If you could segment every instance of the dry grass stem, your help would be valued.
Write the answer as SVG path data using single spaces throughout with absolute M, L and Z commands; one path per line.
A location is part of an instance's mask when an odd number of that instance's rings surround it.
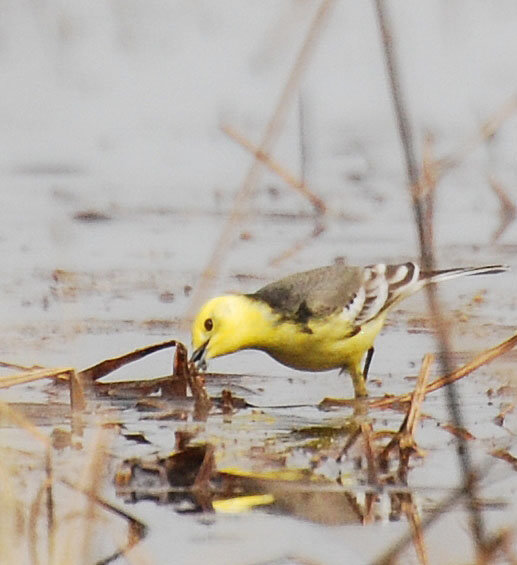
M 326 207 L 322 199 L 309 189 L 303 180 L 299 179 L 269 155 L 253 144 L 233 127 L 224 124 L 221 128 L 229 137 L 254 155 L 255 159 L 259 160 L 263 163 L 289 185 L 303 196 L 309 200 L 319 214 L 324 214 L 326 211 Z
M 430 354 L 425 354 L 422 365 L 413 394 L 407 418 L 406 432 L 411 438 L 414 443 L 414 433 L 420 417 L 421 410 L 421 406 L 426 394 L 427 382 L 431 367 L 434 361 L 434 355 Z
M 47 368 L 32 370 L 23 373 L 7 376 L 0 377 L 0 389 L 18 385 L 25 384 L 48 378 L 68 378 L 71 373 L 75 369 L 68 367 L 66 368 L 59 368 L 53 369 Z
M 177 347 L 179 343 L 177 340 L 169 340 L 167 341 L 137 349 L 129 353 L 105 360 L 79 372 L 78 375 L 82 382 L 86 383 L 93 382 L 111 373 L 127 364 L 135 361 L 155 352 L 168 348 Z
M 514 348 L 517 344 L 517 333 L 515 335 L 490 349 L 484 351 L 478 355 L 470 362 L 457 369 L 450 374 L 435 380 L 426 387 L 425 394 L 435 391 L 466 376 L 481 366 L 486 364 Z M 410 402 L 414 393 L 408 393 L 406 394 L 390 397 L 373 399 L 369 401 L 370 408 L 383 408 L 402 403 Z
M 399 430 L 392 438 L 379 455 L 379 465 L 383 470 L 387 470 L 388 466 L 388 459 L 390 454 L 393 449 L 398 448 L 399 456 L 399 460 L 398 477 L 400 482 L 406 484 L 409 466 L 409 461 L 412 454 L 418 450 L 416 441 L 414 435 L 421 411 L 421 405 L 425 397 L 425 393 L 428 376 L 434 359 L 433 354 L 425 354 L 422 365 L 415 388 L 415 390 L 412 394 L 409 408 Z

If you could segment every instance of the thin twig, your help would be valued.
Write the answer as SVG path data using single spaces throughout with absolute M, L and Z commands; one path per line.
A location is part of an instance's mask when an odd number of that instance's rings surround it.
M 510 338 L 495 346 L 478 354 L 474 359 L 445 376 L 438 378 L 426 386 L 425 394 L 433 392 L 466 376 L 481 366 L 486 364 L 514 348 L 517 344 L 517 333 Z M 369 402 L 370 408 L 384 408 L 392 405 L 411 402 L 413 393 L 408 393 L 391 397 L 373 399 Z
M 58 368 L 54 369 L 46 368 L 26 371 L 26 372 L 8 376 L 4 376 L 0 378 L 0 389 L 22 384 L 27 384 L 39 380 L 48 378 L 67 377 L 75 369 L 68 367 L 64 368 Z
M 426 385 L 432 362 L 434 361 L 434 356 L 430 354 L 426 354 L 424 358 L 415 389 L 411 396 L 411 403 L 404 419 L 398 431 L 384 448 L 379 456 L 379 464 L 383 470 L 387 470 L 389 454 L 393 449 L 398 447 L 399 451 L 399 469 L 398 474 L 400 482 L 407 483 L 407 472 L 410 456 L 416 449 L 416 442 L 414 436 L 415 431 L 420 415 L 421 405 L 425 397 Z
M 421 369 L 418 377 L 416 386 L 413 394 L 409 412 L 408 411 L 407 426 L 406 431 L 413 440 L 414 442 L 414 435 L 416 427 L 418 423 L 421 411 L 421 405 L 425 397 L 427 390 L 427 380 L 432 364 L 434 361 L 434 355 L 430 354 L 426 354 L 423 360 Z
M 225 133 L 233 140 L 253 154 L 255 158 L 265 164 L 269 169 L 275 173 L 290 186 L 309 200 L 319 214 L 326 213 L 326 207 L 322 199 L 312 192 L 307 186 L 304 180 L 296 178 L 294 174 L 289 171 L 277 161 L 258 147 L 253 144 L 233 127 L 224 124 L 220 129 Z

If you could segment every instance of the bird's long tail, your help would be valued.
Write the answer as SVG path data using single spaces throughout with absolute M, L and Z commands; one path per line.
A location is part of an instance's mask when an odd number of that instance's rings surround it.
M 354 323 L 358 326 L 374 318 L 381 312 L 392 307 L 405 298 L 416 292 L 428 284 L 441 282 L 463 276 L 501 273 L 510 269 L 505 265 L 492 265 L 479 267 L 457 268 L 452 269 L 421 272 L 418 265 L 412 261 L 404 264 L 392 265 L 379 264 L 365 267 L 365 300 L 355 318 Z
M 420 280 L 425 281 L 425 284 L 432 283 L 436 283 L 463 276 L 467 276 L 502 273 L 509 270 L 509 266 L 505 265 L 487 265 L 489 266 L 457 268 L 428 272 L 422 272 L 420 275 Z

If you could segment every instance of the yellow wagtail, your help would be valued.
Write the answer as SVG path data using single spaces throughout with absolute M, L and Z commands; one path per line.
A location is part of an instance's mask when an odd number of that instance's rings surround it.
M 409 263 L 394 265 L 377 264 L 364 267 L 355 267 L 338 264 L 292 275 L 265 286 L 253 294 L 220 296 L 212 299 L 203 306 L 195 319 L 192 330 L 193 353 L 191 360 L 204 370 L 208 359 L 246 349 L 263 350 L 284 365 L 302 370 L 321 371 L 337 368 L 348 371 L 352 378 L 356 397 L 367 396 L 365 382 L 373 351 L 373 344 L 384 323 L 388 311 L 401 301 L 426 285 L 466 275 L 497 273 L 509 270 L 504 264 L 470 268 L 460 268 L 422 273 L 416 263 Z M 362 360 L 367 352 L 367 357 L 363 368 Z

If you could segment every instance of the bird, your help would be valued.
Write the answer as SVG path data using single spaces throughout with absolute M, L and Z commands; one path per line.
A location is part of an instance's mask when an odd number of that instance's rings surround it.
M 387 315 L 399 302 L 428 285 L 463 276 L 502 273 L 510 268 L 505 265 L 492 265 L 477 267 L 462 267 L 443 270 L 423 271 L 415 261 L 398 264 L 379 263 L 362 267 L 340 263 L 290 275 L 267 285 L 252 294 L 232 294 L 214 297 L 202 306 L 192 325 L 192 361 L 197 369 L 206 370 L 209 359 L 246 349 L 262 350 L 282 364 L 295 369 L 316 372 L 339 368 L 351 375 L 355 398 L 367 397 L 366 379 L 374 350 L 374 341 L 384 325 Z

